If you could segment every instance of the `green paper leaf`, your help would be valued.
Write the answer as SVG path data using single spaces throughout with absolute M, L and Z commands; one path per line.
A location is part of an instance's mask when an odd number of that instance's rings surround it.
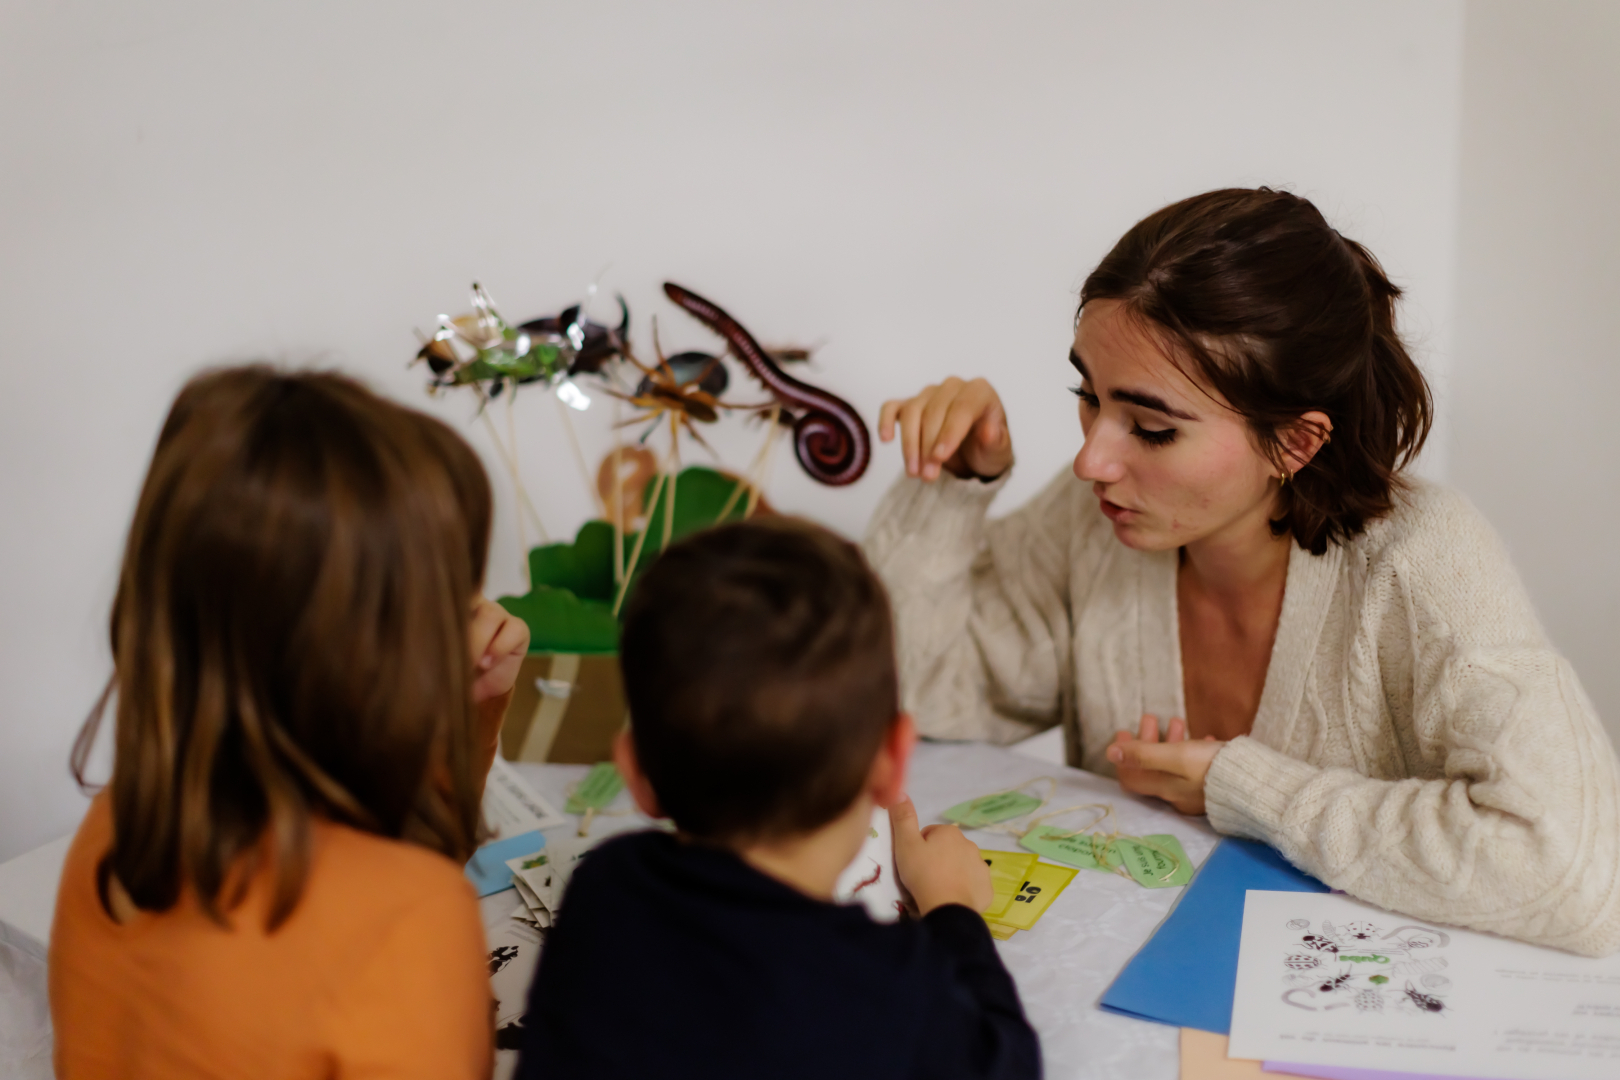
M 619 624 L 611 612 L 616 595 L 614 579 L 614 532 L 611 523 L 595 519 L 582 525 L 573 541 L 536 546 L 529 553 L 531 592 L 522 596 L 499 598 L 503 607 L 528 623 L 531 635 L 530 653 L 612 654 L 618 649 Z M 725 520 L 741 520 L 747 508 L 746 493 L 732 500 L 738 481 L 709 468 L 694 465 L 678 474 L 671 541 L 715 525 L 729 502 Z M 651 511 L 647 540 L 631 575 L 632 583 L 654 562 L 659 552 L 668 497 L 665 491 Z M 626 561 L 634 550 L 638 535 L 631 532 L 622 537 Z M 649 484 L 645 498 L 653 493 Z
M 956 823 L 965 829 L 972 829 L 1022 816 L 1031 812 L 1042 805 L 1042 800 L 1021 791 L 1010 791 L 984 796 L 958 804 L 946 810 L 942 816 L 946 821 Z
M 1191 878 L 1193 867 L 1176 837 L 1166 834 L 1156 834 L 1141 838 L 1153 843 L 1162 851 L 1134 841 L 1121 839 L 1112 844 L 1108 855 L 1112 864 L 1122 859 L 1124 867 L 1139 884 L 1149 888 L 1167 888 L 1186 884 Z
M 530 593 L 520 597 L 501 597 L 499 603 L 511 614 L 524 620 L 531 630 L 530 653 L 575 653 L 589 655 L 614 654 L 618 649 L 619 623 L 612 615 L 610 602 L 580 599 L 568 590 L 538 584 Z
M 583 814 L 587 809 L 604 810 L 623 788 L 622 776 L 611 762 L 600 762 L 593 766 L 568 799 L 565 805 L 566 813 Z
M 557 543 L 534 547 L 529 554 L 530 580 L 535 587 L 542 585 L 568 590 L 581 599 L 597 600 L 611 604 L 614 597 L 613 564 L 613 527 L 608 521 L 592 520 L 583 524 L 572 543 Z
M 1141 837 L 1162 851 L 1130 839 L 1120 838 L 1110 843 L 1102 854 L 1104 862 L 1098 863 L 1096 845 L 1091 834 L 1065 835 L 1066 830 L 1053 826 L 1040 826 L 1020 838 L 1020 845 L 1044 857 L 1081 868 L 1111 872 L 1122 865 L 1135 881 L 1147 888 L 1165 888 L 1187 884 L 1194 868 L 1176 837 L 1168 834 L 1157 834 Z
M 1066 836 L 1066 830 L 1050 826 L 1039 826 L 1020 838 L 1021 846 L 1043 857 L 1084 869 L 1109 869 L 1096 861 L 1093 835 L 1084 833 Z

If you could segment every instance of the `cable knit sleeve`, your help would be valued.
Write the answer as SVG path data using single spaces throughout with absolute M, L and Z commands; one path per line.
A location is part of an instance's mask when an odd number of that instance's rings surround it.
M 986 520 L 989 504 L 1005 482 L 1005 476 L 989 483 L 945 475 L 932 484 L 903 476 L 889 491 L 874 514 L 864 546 L 866 554 L 888 588 L 895 613 L 898 656 L 904 706 L 915 716 L 921 733 L 933 737 L 1011 742 L 1059 722 L 1062 697 L 1071 679 L 1070 546 L 1075 530 L 1075 479 L 1065 471 L 1032 502 L 994 523 Z
M 1506 555 L 1488 526 L 1462 498 L 1432 488 L 1423 495 L 1418 525 L 1368 561 L 1352 649 L 1360 658 L 1361 677 L 1348 680 L 1349 724 L 1367 763 L 1363 769 L 1312 766 L 1309 746 L 1273 747 L 1254 737 L 1237 738 L 1218 754 L 1205 782 L 1211 824 L 1223 832 L 1265 840 L 1330 885 L 1394 911 L 1593 955 L 1620 950 L 1620 784 L 1614 752 L 1570 666 L 1548 643 Z M 1308 689 L 1306 711 L 1322 711 L 1326 687 Z

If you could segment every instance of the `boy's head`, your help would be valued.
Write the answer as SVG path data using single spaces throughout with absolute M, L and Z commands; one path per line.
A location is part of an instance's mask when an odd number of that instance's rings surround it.
M 856 801 L 899 710 L 891 615 L 885 590 L 856 547 L 811 524 L 768 517 L 707 530 L 668 548 L 638 582 L 627 611 L 620 650 L 637 760 L 664 813 L 690 835 L 720 842 L 750 842 L 810 832 L 838 818 Z

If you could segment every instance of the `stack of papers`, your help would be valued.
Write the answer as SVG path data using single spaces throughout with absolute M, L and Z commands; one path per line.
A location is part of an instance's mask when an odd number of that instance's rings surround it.
M 1009 939 L 1019 930 L 1030 930 L 1079 871 L 1075 868 L 1042 862 L 1033 853 L 982 850 L 981 854 L 992 872 L 993 902 L 983 915 L 993 936 L 1001 940 Z
M 522 903 L 512 912 L 512 918 L 541 930 L 548 929 L 553 925 L 560 910 L 563 894 L 575 868 L 597 841 L 587 838 L 568 838 L 552 842 L 543 849 L 532 854 L 509 859 L 504 863 Z

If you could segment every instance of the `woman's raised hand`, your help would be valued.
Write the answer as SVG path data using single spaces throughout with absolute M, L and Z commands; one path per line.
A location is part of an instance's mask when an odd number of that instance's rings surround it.
M 1013 449 L 1002 404 L 994 388 L 983 378 L 965 381 L 951 376 L 938 385 L 930 385 L 909 399 L 886 401 L 881 408 L 878 432 L 883 443 L 893 441 L 898 426 L 907 474 L 928 481 L 937 479 L 942 468 L 959 477 L 996 478 L 1013 464 Z

